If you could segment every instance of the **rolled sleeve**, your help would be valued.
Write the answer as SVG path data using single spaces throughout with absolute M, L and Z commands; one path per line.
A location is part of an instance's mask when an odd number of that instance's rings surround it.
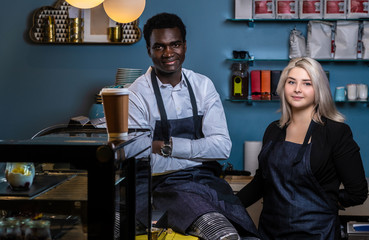
M 173 146 L 172 153 L 172 157 L 180 158 L 185 159 L 190 159 L 191 157 L 191 140 L 183 138 L 180 138 L 172 137 L 172 142 Z

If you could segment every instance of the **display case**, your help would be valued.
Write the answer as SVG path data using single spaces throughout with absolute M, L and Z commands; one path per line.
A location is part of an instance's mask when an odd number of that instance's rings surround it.
M 25 140 L 9 140 L 0 142 L 0 151 L 4 157 L 0 158 L 2 162 L 33 162 L 36 166 L 36 174 L 34 182 L 28 191 L 12 191 L 9 187 L 7 182 L 0 183 L 0 203 L 1 209 L 8 212 L 29 212 L 45 214 L 51 214 L 76 215 L 80 217 L 82 226 L 84 230 L 84 239 L 120 239 L 131 240 L 135 239 L 137 222 L 136 215 L 136 164 L 140 162 L 140 167 L 145 166 L 146 170 L 144 175 L 147 182 L 147 205 L 146 218 L 148 229 L 147 239 L 150 238 L 151 209 L 149 205 L 150 193 L 149 188 L 151 181 L 151 172 L 149 160 L 151 149 L 151 131 L 147 129 L 130 129 L 126 140 L 108 141 L 106 130 L 87 125 L 83 126 L 63 125 L 44 129 L 31 139 Z M 51 167 L 46 170 L 46 164 Z M 52 239 L 58 239 L 54 235 Z M 74 240 L 70 236 L 68 240 Z

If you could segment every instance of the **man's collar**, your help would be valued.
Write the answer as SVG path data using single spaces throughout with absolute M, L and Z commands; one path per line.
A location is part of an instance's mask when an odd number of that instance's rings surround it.
M 181 81 L 175 86 L 174 87 L 175 89 L 178 85 L 181 89 L 183 86 L 187 87 L 187 82 L 185 80 L 183 71 L 182 70 L 181 77 Z M 160 87 L 164 86 L 163 87 L 169 86 L 167 85 L 171 85 L 169 83 L 165 84 L 163 84 L 160 80 L 158 76 L 155 77 L 159 80 L 158 82 L 158 86 Z M 154 71 L 153 68 L 152 71 Z

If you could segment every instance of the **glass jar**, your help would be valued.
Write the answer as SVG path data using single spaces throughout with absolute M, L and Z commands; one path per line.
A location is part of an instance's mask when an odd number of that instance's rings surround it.
M 27 190 L 32 186 L 35 174 L 35 168 L 33 163 L 25 162 L 8 162 L 6 166 L 5 173 L 6 179 L 10 186 L 13 190 Z
M 249 76 L 248 71 L 248 67 L 247 63 L 233 63 L 232 66 L 231 87 L 231 93 L 230 95 L 232 99 L 247 99 L 248 97 L 249 86 L 248 88 L 249 81 L 248 80 Z
M 36 220 L 34 221 L 30 221 L 26 223 L 25 228 L 25 240 L 51 240 L 50 223 L 50 221 L 44 220 Z
M 27 223 L 33 220 L 30 218 L 19 218 L 20 226 L 23 240 L 25 238 L 25 234 L 26 230 L 28 227 L 27 225 L 29 224 Z M 1 237 L 0 239 L 1 240 Z
M 6 239 L 6 224 L 4 219 L 1 219 L 0 222 L 0 239 Z
M 8 218 L 4 221 L 5 235 L 5 239 L 10 240 L 23 240 L 20 224 L 20 221 L 15 218 Z

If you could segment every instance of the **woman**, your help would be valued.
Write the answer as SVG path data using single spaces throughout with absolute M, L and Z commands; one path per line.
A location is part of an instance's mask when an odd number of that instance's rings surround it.
M 259 168 L 252 182 L 242 189 L 237 195 L 247 208 L 263 196 L 263 208 L 259 222 L 259 229 L 262 239 L 340 239 L 340 228 L 338 214 L 339 208 L 361 204 L 367 199 L 368 189 L 358 145 L 354 141 L 350 127 L 344 123 L 344 117 L 337 111 L 333 102 L 327 77 L 320 64 L 315 60 L 306 57 L 291 60 L 287 67 L 283 71 L 277 88 L 277 92 L 281 99 L 281 117 L 279 121 L 272 122 L 266 129 L 263 139 L 263 146 L 259 156 Z M 339 190 L 341 182 L 345 188 Z

